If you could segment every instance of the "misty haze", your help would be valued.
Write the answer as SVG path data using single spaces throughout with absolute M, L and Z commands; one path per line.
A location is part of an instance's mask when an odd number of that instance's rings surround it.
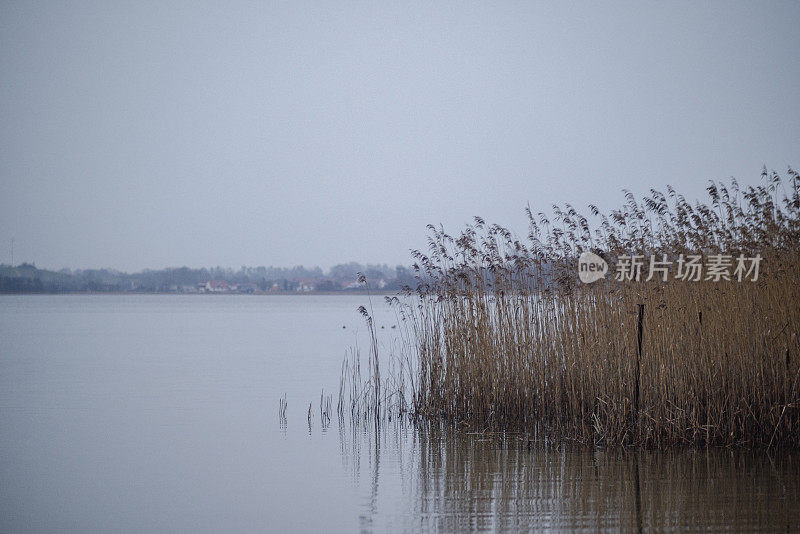
M 791 532 L 800 529 L 800 172 L 800 35 L 800 4 L 785 2 L 438 3 L 170 2 L 86 1 L 55 3 L 6 1 L 0 12 L 0 532 L 260 532 L 685 531 Z

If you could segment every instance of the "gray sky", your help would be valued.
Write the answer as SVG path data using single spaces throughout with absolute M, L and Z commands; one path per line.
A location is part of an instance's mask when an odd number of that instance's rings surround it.
M 9 239 L 16 237 L 15 262 L 34 261 L 42 267 L 110 267 L 126 270 L 171 266 L 330 265 L 346 261 L 410 263 L 408 248 L 425 247 L 426 223 L 443 224 L 454 233 L 476 214 L 525 234 L 524 205 L 546 210 L 553 202 L 617 207 L 625 187 L 639 194 L 671 184 L 691 198 L 702 197 L 707 180 L 733 177 L 755 184 L 762 165 L 781 171 L 800 163 L 800 2 L 634 2 L 621 4 L 552 2 L 410 3 L 59 2 L 3 1 L 0 5 L 0 262 L 10 262 Z

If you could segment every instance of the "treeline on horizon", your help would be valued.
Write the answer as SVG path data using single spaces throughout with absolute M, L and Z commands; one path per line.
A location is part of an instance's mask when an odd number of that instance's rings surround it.
M 358 291 L 365 287 L 356 280 L 360 272 L 369 280 L 370 289 L 397 290 L 414 282 L 412 270 L 404 266 L 389 267 L 385 264 L 362 264 L 351 262 L 333 266 L 326 272 L 318 267 L 242 267 L 238 270 L 223 267 L 203 268 L 179 267 L 128 273 L 110 269 L 62 269 L 58 271 L 40 269 L 30 262 L 14 266 L 0 263 L 0 293 L 56 293 L 73 292 L 192 293 L 209 291 L 206 286 L 210 282 L 215 282 L 215 292 L 262 293 Z

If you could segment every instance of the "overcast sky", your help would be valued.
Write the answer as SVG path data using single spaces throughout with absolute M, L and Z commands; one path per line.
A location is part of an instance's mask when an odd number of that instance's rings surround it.
M 736 177 L 743 183 L 756 183 L 762 165 L 781 171 L 800 162 L 800 2 L 515 3 L 299 2 L 32 2 L 0 2 L 0 263 L 10 263 L 10 238 L 15 237 L 15 262 L 30 261 L 47 268 L 109 267 L 126 270 L 172 266 L 317 265 L 324 268 L 346 261 L 410 264 L 409 248 L 425 247 L 426 223 L 442 223 L 454 233 L 476 214 L 525 234 L 525 203 L 537 211 L 556 203 L 617 207 L 625 187 L 639 194 L 671 184 L 691 198 L 701 197 L 708 180 Z

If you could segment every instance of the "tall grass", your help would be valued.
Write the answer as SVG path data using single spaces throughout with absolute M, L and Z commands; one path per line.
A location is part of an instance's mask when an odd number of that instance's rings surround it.
M 388 365 L 388 375 L 382 376 L 378 338 L 375 327 L 371 292 L 365 276 L 358 272 L 358 281 L 366 287 L 369 298 L 369 310 L 364 306 L 360 306 L 358 310 L 365 320 L 368 328 L 369 338 L 367 373 L 362 376 L 361 363 L 361 352 L 358 346 L 352 347 L 342 362 L 337 409 L 340 421 L 347 416 L 351 421 L 372 422 L 380 422 L 411 413 L 408 405 L 406 377 L 412 366 L 407 355 L 394 353 L 383 365 Z M 410 393 L 414 392 L 414 380 L 412 375 Z M 393 303 L 400 303 L 395 297 L 387 300 Z M 410 345 L 406 342 L 404 346 L 407 352 Z
M 412 354 L 412 409 L 416 416 L 452 421 L 474 429 L 543 430 L 553 435 L 595 443 L 655 445 L 796 445 L 800 439 L 800 176 L 790 168 L 786 179 L 764 170 L 760 186 L 740 188 L 736 182 L 708 184 L 708 201 L 692 204 L 669 186 L 666 194 L 653 190 L 640 202 L 628 191 L 623 206 L 606 214 L 591 205 L 588 217 L 569 205 L 552 207 L 552 217 L 526 209 L 530 226 L 526 240 L 479 218 L 454 237 L 431 225 L 428 251 L 414 251 L 418 287 L 408 290 L 402 311 L 412 336 L 407 348 Z M 758 279 L 709 280 L 691 281 L 675 280 L 675 263 L 666 283 L 658 276 L 646 282 L 650 255 L 675 261 L 680 254 L 701 256 L 704 266 L 714 254 L 751 257 L 762 256 Z M 577 258 L 583 251 L 592 251 L 609 261 L 611 273 L 590 286 L 577 280 Z M 645 255 L 641 279 L 617 281 L 613 275 L 622 255 Z M 644 304 L 641 355 L 637 344 L 638 305 Z

